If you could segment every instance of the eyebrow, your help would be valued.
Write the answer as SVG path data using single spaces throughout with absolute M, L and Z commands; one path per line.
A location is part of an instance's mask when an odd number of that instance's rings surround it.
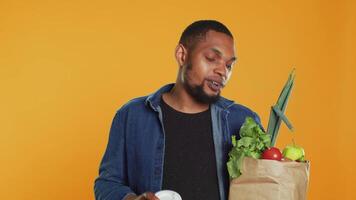
M 217 49 L 213 47 L 213 48 L 210 49 L 219 55 L 222 56 L 222 52 Z M 237 58 L 236 57 L 232 57 L 229 61 L 235 61 Z

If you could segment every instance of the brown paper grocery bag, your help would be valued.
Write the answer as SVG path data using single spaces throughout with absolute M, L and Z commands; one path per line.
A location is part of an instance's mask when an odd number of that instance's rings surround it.
M 309 174 L 310 162 L 300 162 L 288 161 L 284 162 L 280 161 L 261 159 L 256 159 L 248 157 L 245 157 L 241 168 L 242 175 L 230 182 L 229 200 L 306 200 L 308 183 L 309 181 Z

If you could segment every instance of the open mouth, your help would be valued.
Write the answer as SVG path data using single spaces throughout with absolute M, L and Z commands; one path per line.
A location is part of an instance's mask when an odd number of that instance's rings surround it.
M 209 80 L 208 83 L 209 88 L 216 92 L 220 91 L 221 87 L 222 89 L 222 84 L 218 82 L 213 80 Z

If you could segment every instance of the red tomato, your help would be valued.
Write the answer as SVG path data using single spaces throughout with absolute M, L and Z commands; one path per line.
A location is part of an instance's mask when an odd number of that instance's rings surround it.
M 266 149 L 262 154 L 262 159 L 266 159 L 275 160 L 281 161 L 282 157 L 282 155 L 279 149 L 275 147 L 273 147 Z

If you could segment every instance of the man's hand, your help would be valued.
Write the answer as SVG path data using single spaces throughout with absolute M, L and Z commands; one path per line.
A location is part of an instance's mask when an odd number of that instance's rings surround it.
M 129 195 L 124 199 L 127 200 L 159 200 L 159 198 L 155 196 L 155 194 L 151 192 L 146 192 L 142 194 L 139 196 L 133 195 Z

